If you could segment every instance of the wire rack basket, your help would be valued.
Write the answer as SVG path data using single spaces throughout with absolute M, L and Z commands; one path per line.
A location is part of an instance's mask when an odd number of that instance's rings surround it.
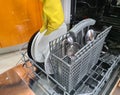
M 69 93 L 73 90 L 82 79 L 90 70 L 98 61 L 100 54 L 101 51 L 103 46 L 104 41 L 107 35 L 111 29 L 111 27 L 109 27 L 97 35 L 96 39 L 83 46 L 74 56 L 73 58 L 68 57 L 68 56 L 63 54 L 63 49 L 65 48 L 62 44 L 64 39 L 65 39 L 70 36 L 69 32 L 50 42 L 50 52 L 51 64 L 53 68 L 54 73 L 54 77 L 60 84 L 66 88 Z M 85 26 L 81 31 L 81 28 L 79 24 L 78 23 L 75 27 L 75 28 L 73 27 L 72 31 L 77 31 L 79 30 L 80 32 L 84 30 L 84 28 L 90 29 L 89 28 L 89 26 Z M 77 30 L 74 30 L 76 29 L 77 27 Z
M 109 54 L 106 54 L 100 58 L 99 59 L 99 60 L 91 69 L 84 77 L 79 83 L 78 86 L 76 86 L 74 95 L 98 95 L 98 94 L 102 89 L 102 88 L 105 84 L 106 80 L 107 82 L 113 70 L 117 65 L 120 60 L 119 61 L 120 56 L 117 57 L 117 56 L 112 55 L 108 53 Z M 104 57 L 107 56 L 107 58 Z

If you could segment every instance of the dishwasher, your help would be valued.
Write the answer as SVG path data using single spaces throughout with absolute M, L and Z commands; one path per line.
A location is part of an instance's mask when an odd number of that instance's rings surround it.
M 32 63 L 33 66 L 40 70 L 37 73 L 33 71 L 35 77 L 30 84 L 31 89 L 35 92 L 36 95 L 107 95 L 105 94 L 109 92 L 109 85 L 108 87 L 109 82 L 113 82 L 113 80 L 117 77 L 112 75 L 118 71 L 119 71 L 118 64 L 120 60 L 120 55 L 114 55 L 106 51 L 107 47 L 105 41 L 106 38 L 108 34 L 111 30 L 112 26 L 107 26 L 103 27 L 99 30 L 96 30 L 94 27 L 96 21 L 94 19 L 88 18 L 83 20 L 78 23 L 71 29 L 65 34 L 50 42 L 49 41 L 50 55 L 50 62 L 54 73 L 53 77 L 45 72 L 45 70 L 40 67 L 37 63 L 37 62 L 32 59 L 28 56 L 28 60 Z M 104 48 L 106 49 L 104 51 L 103 47 Z

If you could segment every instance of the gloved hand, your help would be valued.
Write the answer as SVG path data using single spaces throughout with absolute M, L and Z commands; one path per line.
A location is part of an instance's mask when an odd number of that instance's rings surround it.
M 49 42 L 53 40 L 66 33 L 67 31 L 66 24 L 65 26 L 64 19 L 64 14 L 62 9 L 61 0 L 41 0 L 41 1 L 43 5 L 43 24 L 40 30 L 40 31 L 36 36 L 33 41 L 32 47 L 31 54 L 34 60 L 38 62 L 42 62 L 43 63 L 44 61 L 45 67 L 45 71 L 49 74 L 53 74 L 50 64 L 49 56 L 50 52 L 49 47 Z
M 49 74 L 53 74 L 53 72 L 51 68 L 52 68 L 50 64 L 49 56 L 50 52 L 49 47 L 49 42 L 53 40 L 66 33 L 67 32 L 67 28 L 65 23 L 63 23 L 59 28 L 53 31 L 53 32 L 48 35 L 44 35 L 47 31 L 46 29 L 44 32 L 40 33 L 41 32 L 38 33 L 36 39 L 32 42 L 34 42 L 33 45 L 34 45 L 33 48 L 31 48 L 33 52 L 34 53 L 31 53 L 32 56 L 35 61 L 40 62 L 44 62 L 45 66 L 45 71 Z

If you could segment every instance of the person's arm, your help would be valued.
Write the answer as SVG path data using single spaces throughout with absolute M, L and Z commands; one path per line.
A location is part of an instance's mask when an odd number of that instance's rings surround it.
M 64 15 L 62 7 L 61 0 L 43 0 L 43 23 L 44 21 L 42 28 L 41 27 L 40 32 L 42 32 L 47 29 L 47 32 L 45 34 L 47 35 L 51 33 L 53 31 L 57 29 L 61 26 L 64 21 Z

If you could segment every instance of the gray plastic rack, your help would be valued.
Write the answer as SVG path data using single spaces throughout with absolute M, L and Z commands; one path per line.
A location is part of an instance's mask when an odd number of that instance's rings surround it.
M 50 49 L 51 61 L 55 77 L 55 81 L 56 79 L 60 84 L 66 88 L 68 93 L 75 89 L 75 88 L 78 84 L 89 71 L 90 73 L 90 69 L 97 63 L 100 56 L 101 51 L 104 43 L 104 41 L 107 35 L 111 29 L 111 26 L 100 32 L 94 40 L 85 45 L 76 53 L 72 59 L 67 56 L 62 54 L 64 48 L 62 44 L 64 39 L 65 39 L 70 36 L 69 32 L 66 34 L 50 42 Z M 84 32 L 85 28 L 89 29 L 90 25 L 91 25 L 90 21 L 92 21 L 92 19 L 89 19 L 82 21 L 73 27 L 70 31 L 71 32 L 73 32 L 79 34 L 79 32 Z M 91 80 L 87 80 L 90 81 L 94 81 L 94 79 L 92 77 Z M 96 80 L 95 83 L 96 84 L 97 84 Z M 94 23 L 94 20 L 93 21 Z M 92 24 L 93 26 L 93 23 Z

